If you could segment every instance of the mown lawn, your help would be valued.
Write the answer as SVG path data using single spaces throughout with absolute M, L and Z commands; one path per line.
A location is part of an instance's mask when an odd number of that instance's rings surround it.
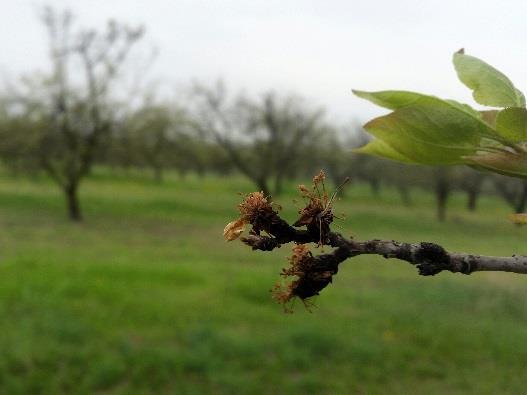
M 251 192 L 252 186 L 241 179 L 204 178 L 171 179 L 159 186 L 142 177 L 129 178 L 97 175 L 83 185 L 82 198 L 87 221 L 79 226 L 65 221 L 62 197 L 51 183 L 0 177 L 0 393 L 13 394 L 97 393 L 106 394 L 398 394 L 525 393 L 527 354 L 527 276 L 487 273 L 468 276 L 445 273 L 429 278 L 419 277 L 409 264 L 372 257 L 360 257 L 344 263 L 334 283 L 319 296 L 311 314 L 298 302 L 294 314 L 284 314 L 268 293 L 291 250 L 286 246 L 272 253 L 253 253 L 239 242 L 227 243 L 221 238 L 224 225 L 237 216 L 238 191 Z M 439 242 L 448 249 L 498 255 L 527 254 L 527 228 L 517 228 L 506 221 L 507 207 L 492 198 L 483 199 L 477 213 L 466 213 L 461 195 L 452 200 L 447 223 L 435 222 L 432 196 L 415 192 L 413 207 L 404 207 L 391 191 L 373 199 L 366 188 L 354 188 L 337 204 L 337 212 L 346 213 L 346 219 L 338 222 L 338 230 L 359 239 L 378 238 Z M 277 200 L 285 207 L 284 215 L 290 219 L 296 217 L 292 191 Z

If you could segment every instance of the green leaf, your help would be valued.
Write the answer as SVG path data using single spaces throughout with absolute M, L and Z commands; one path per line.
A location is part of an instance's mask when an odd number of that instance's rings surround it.
M 480 113 L 468 105 L 452 100 L 443 100 L 437 97 L 409 91 L 390 90 L 384 91 L 371 92 L 356 90 L 351 90 L 355 95 L 359 97 L 367 100 L 382 107 L 394 110 L 417 104 L 430 103 L 435 103 L 439 102 L 443 104 L 448 104 L 457 109 L 465 112 L 477 118 L 481 117 Z
M 516 143 L 524 141 L 527 141 L 527 109 L 518 107 L 510 107 L 499 112 L 496 118 L 496 129 L 500 136 L 511 142 Z
M 466 54 L 461 50 L 453 55 L 453 63 L 459 78 L 465 85 L 473 91 L 473 96 L 476 102 L 483 105 L 495 107 L 525 107 L 525 97 L 504 74 L 488 64 L 477 58 Z
M 393 90 L 385 91 L 371 92 L 356 90 L 351 91 L 357 96 L 367 100 L 382 107 L 394 110 L 410 105 L 414 104 L 421 100 L 430 96 L 408 91 L 397 91 Z
M 496 125 L 496 121 L 497 115 L 499 112 L 499 110 L 486 110 L 484 111 L 479 111 L 479 112 L 481 119 L 494 129 L 495 129 Z
M 394 151 L 411 161 L 415 163 L 430 164 L 457 164 L 465 162 L 462 157 L 475 154 L 482 139 L 491 139 L 496 136 L 495 132 L 487 123 L 483 121 L 480 114 L 469 107 L 456 102 L 442 100 L 436 97 L 400 91 L 385 91 L 381 92 L 356 92 L 359 96 L 389 108 L 396 109 L 392 113 L 372 120 L 365 125 L 366 130 L 382 141 Z M 390 158 L 390 154 L 383 151 L 379 145 L 367 150 L 375 150 L 375 154 Z
M 353 91 L 357 96 L 394 111 L 387 115 L 373 119 L 363 127 L 377 138 L 356 151 L 405 162 L 427 164 L 465 164 L 476 168 L 527 179 L 527 153 L 521 152 L 524 145 L 517 143 L 527 142 L 527 113 L 524 96 L 505 75 L 479 59 L 466 55 L 462 51 L 454 55 L 454 64 L 460 80 L 473 90 L 474 97 L 478 103 L 496 107 L 508 107 L 504 110 L 477 111 L 465 104 L 407 91 L 385 91 L 375 92 Z
M 377 139 L 373 139 L 364 146 L 353 150 L 354 152 L 359 153 L 368 154 L 389 159 L 397 161 L 409 163 L 413 163 L 413 161 L 400 153 L 387 144 L 383 140 Z
M 469 156 L 465 158 L 467 164 L 472 165 L 478 168 L 509 176 L 521 178 L 527 178 L 527 155 L 522 155 L 510 152 L 502 152 L 498 153 L 492 153 L 481 155 Z
M 393 149 L 416 163 L 429 164 L 456 164 L 463 163 L 462 157 L 476 152 L 479 139 L 465 133 L 459 133 L 463 137 L 453 140 L 448 137 L 452 134 L 443 135 L 445 130 L 454 131 L 450 126 L 451 122 L 443 122 L 449 129 L 438 128 L 434 121 L 430 119 L 426 111 L 421 108 L 409 107 L 397 111 L 383 117 L 376 118 L 365 125 L 365 129 L 374 136 L 382 140 Z M 459 125 L 453 125 L 458 129 Z

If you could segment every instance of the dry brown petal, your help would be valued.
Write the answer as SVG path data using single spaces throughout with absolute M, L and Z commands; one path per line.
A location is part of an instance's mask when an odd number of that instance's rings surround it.
M 232 241 L 238 238 L 245 229 L 245 221 L 242 219 L 238 219 L 227 224 L 224 229 L 224 234 L 223 232 L 224 238 L 228 241 Z
M 313 214 L 308 212 L 304 213 L 303 212 L 301 216 L 293 225 L 293 226 L 298 227 L 311 224 L 314 218 Z
M 307 206 L 299 211 L 300 217 L 293 225 L 293 226 L 297 227 L 311 224 L 313 221 L 324 209 L 322 202 L 319 198 L 312 197 L 309 202 Z

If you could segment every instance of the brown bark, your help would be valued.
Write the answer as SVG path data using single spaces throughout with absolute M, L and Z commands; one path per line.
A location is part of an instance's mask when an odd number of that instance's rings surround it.
M 67 203 L 67 210 L 69 219 L 75 222 L 82 222 L 82 214 L 79 200 L 78 195 L 78 185 L 72 184 L 65 187 L 64 191 Z
M 323 243 L 335 248 L 331 253 L 317 256 L 327 265 L 329 261 L 335 265 L 355 256 L 367 254 L 372 255 L 379 255 L 389 259 L 393 258 L 405 261 L 417 267 L 420 275 L 434 275 L 444 271 L 449 271 L 455 273 L 469 274 L 479 271 L 500 271 L 527 274 L 527 256 L 514 255 L 509 257 L 486 256 L 464 253 L 448 252 L 440 245 L 428 242 L 410 243 L 395 241 L 376 240 L 360 241 L 345 238 L 339 233 L 329 232 Z M 266 219 L 268 225 L 260 224 L 270 236 L 252 234 L 241 239 L 254 250 L 270 251 L 283 245 L 292 242 L 299 244 L 318 243 L 320 239 L 320 232 L 298 229 L 291 226 L 276 214 Z

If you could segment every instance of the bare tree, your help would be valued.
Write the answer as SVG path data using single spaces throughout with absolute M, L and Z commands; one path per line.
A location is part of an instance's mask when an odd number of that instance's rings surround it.
M 127 137 L 130 137 L 137 153 L 141 158 L 143 162 L 153 170 L 155 180 L 159 183 L 163 181 L 163 170 L 172 162 L 171 157 L 177 154 L 178 149 L 176 147 L 179 134 L 183 134 L 186 123 L 186 118 L 182 110 L 174 109 L 170 104 L 153 102 L 146 104 L 135 111 L 128 117 L 127 124 Z
M 359 147 L 367 143 L 368 139 L 361 126 L 357 122 L 352 122 L 344 126 L 336 127 L 327 127 L 324 134 L 324 138 L 322 142 L 322 149 L 317 148 L 318 160 L 316 167 L 307 168 L 310 174 L 320 169 L 326 169 L 328 176 L 336 188 L 340 185 L 344 179 L 349 178 L 350 182 L 347 183 L 347 187 L 340 189 L 340 195 L 344 196 L 349 185 L 354 183 L 359 180 L 360 166 L 356 166 L 360 160 L 359 155 L 351 153 L 352 149 Z
M 51 73 L 26 81 L 23 89 L 18 91 L 12 105 L 16 114 L 23 112 L 25 116 L 39 119 L 38 138 L 34 145 L 36 155 L 41 166 L 61 188 L 66 198 L 69 218 L 74 221 L 80 221 L 82 217 L 78 194 L 80 182 L 90 171 L 102 140 L 110 131 L 114 122 L 116 109 L 114 95 L 116 88 L 115 84 L 131 49 L 143 34 L 143 28 L 132 28 L 110 20 L 104 32 L 91 29 L 76 29 L 72 15 L 69 11 L 58 12 L 49 7 L 42 10 L 41 19 L 48 34 L 50 46 L 49 57 L 51 64 Z
M 194 93 L 195 105 L 193 113 L 194 124 L 202 135 L 212 137 L 217 144 L 223 148 L 238 171 L 253 181 L 259 189 L 268 194 L 278 194 L 282 191 L 284 178 L 293 177 L 300 166 L 300 159 L 310 145 L 316 144 L 316 140 L 323 130 L 322 111 L 310 109 L 302 100 L 295 96 L 281 97 L 272 92 L 265 93 L 260 100 L 253 100 L 242 96 L 230 101 L 223 84 L 219 83 L 212 89 L 201 86 L 196 87 Z
M 492 178 L 494 186 L 499 195 L 513 208 L 515 213 L 524 213 L 527 206 L 527 181 L 498 175 L 493 175 Z
M 452 191 L 451 168 L 437 167 L 432 170 L 432 172 L 434 183 L 434 189 L 436 200 L 436 211 L 437 219 L 442 222 L 446 220 L 446 212 L 448 199 Z
M 483 186 L 486 179 L 488 175 L 484 173 L 468 168 L 460 168 L 456 170 L 458 181 L 458 185 L 459 189 L 466 193 L 467 197 L 467 209 L 472 212 L 476 210 L 477 205 L 477 201 L 482 191 Z

